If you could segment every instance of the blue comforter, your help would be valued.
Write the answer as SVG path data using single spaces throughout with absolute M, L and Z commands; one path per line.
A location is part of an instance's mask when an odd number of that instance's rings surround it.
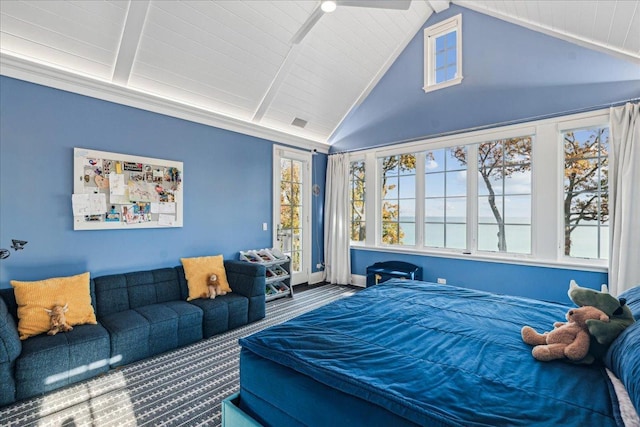
M 503 296 L 467 289 L 416 281 L 392 280 L 241 340 L 241 346 L 262 357 L 289 367 L 326 385 L 377 404 L 402 417 L 421 425 L 442 424 L 456 426 L 538 425 L 615 426 L 616 422 L 607 376 L 601 366 L 575 365 L 564 361 L 538 362 L 531 356 L 531 347 L 522 342 L 519 329 L 526 324 L 540 331 L 551 329 L 554 321 L 563 320 L 568 306 L 517 297 Z

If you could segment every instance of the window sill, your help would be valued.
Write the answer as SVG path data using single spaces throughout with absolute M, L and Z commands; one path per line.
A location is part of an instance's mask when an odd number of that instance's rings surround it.
M 595 260 L 591 259 L 577 260 L 550 260 L 536 259 L 530 255 L 477 253 L 463 253 L 457 250 L 453 250 L 449 251 L 445 250 L 440 251 L 425 249 L 418 249 L 414 247 L 380 246 L 368 246 L 355 244 L 351 244 L 350 249 L 359 250 L 417 255 L 435 257 L 498 263 L 564 269 L 597 272 L 608 272 L 608 262 L 605 260 Z
M 423 90 L 427 93 L 437 90 L 442 89 L 459 84 L 460 84 L 464 77 L 460 76 L 450 80 L 441 83 L 429 85 L 424 85 Z

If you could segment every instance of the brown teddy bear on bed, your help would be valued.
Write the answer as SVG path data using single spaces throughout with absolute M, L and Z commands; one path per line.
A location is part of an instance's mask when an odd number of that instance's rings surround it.
M 49 314 L 50 318 L 50 330 L 46 333 L 49 335 L 55 335 L 59 332 L 67 332 L 73 330 L 73 327 L 67 323 L 65 314 L 68 310 L 68 303 L 63 306 L 55 305 L 51 310 L 45 309 L 45 311 Z
M 567 358 L 572 361 L 579 361 L 585 357 L 589 351 L 590 337 L 586 323 L 587 319 L 596 319 L 604 322 L 608 322 L 609 318 L 603 311 L 591 306 L 585 306 L 578 308 L 569 310 L 566 315 L 567 323 L 559 322 L 554 323 L 554 330 L 542 334 L 538 333 L 532 328 L 528 326 L 524 326 L 521 331 L 522 339 L 526 343 L 534 346 L 532 353 L 534 358 L 541 361 L 549 361 L 557 359 Z
M 212 274 L 209 279 L 207 286 L 209 291 L 203 295 L 203 298 L 215 299 L 216 296 L 221 295 L 226 295 L 227 292 L 223 290 L 216 274 Z

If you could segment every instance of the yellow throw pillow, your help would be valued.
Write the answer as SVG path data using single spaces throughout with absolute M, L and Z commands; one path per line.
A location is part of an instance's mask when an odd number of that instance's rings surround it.
M 69 325 L 93 324 L 97 323 L 93 307 L 91 303 L 90 284 L 90 273 L 85 273 L 68 277 L 51 278 L 46 280 L 27 282 L 12 280 L 10 282 L 14 289 L 15 298 L 18 306 L 18 330 L 21 341 L 50 330 L 50 318 L 45 309 L 49 310 L 56 305 L 64 306 L 68 304 L 68 311 L 64 314 Z
M 208 290 L 207 286 L 211 275 L 216 273 L 222 291 L 232 292 L 227 280 L 224 264 L 223 255 L 211 256 L 187 258 L 180 258 L 185 271 L 185 276 L 189 291 L 188 301 L 200 298 L 207 294 Z

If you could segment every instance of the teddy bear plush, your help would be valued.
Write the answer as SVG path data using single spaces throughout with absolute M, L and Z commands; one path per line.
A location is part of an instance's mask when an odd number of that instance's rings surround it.
M 73 327 L 67 323 L 65 314 L 68 310 L 68 303 L 64 306 L 55 305 L 51 310 L 45 308 L 45 311 L 49 314 L 50 318 L 50 330 L 46 333 L 49 335 L 55 335 L 59 332 L 67 332 L 73 330 Z
M 216 274 L 212 274 L 209 278 L 208 285 L 207 284 L 208 290 L 206 297 L 210 299 L 215 299 L 219 295 L 226 295 L 227 292 L 222 289 Z
M 554 323 L 555 330 L 541 334 L 537 332 L 529 326 L 524 326 L 521 331 L 522 339 L 526 343 L 534 346 L 532 353 L 534 358 L 541 361 L 548 361 L 565 358 L 575 362 L 580 361 L 585 358 L 589 350 L 590 338 L 586 322 L 590 319 L 596 319 L 603 322 L 607 322 L 609 318 L 604 312 L 594 307 L 588 306 L 577 308 L 569 310 L 566 315 L 567 323 L 559 322 Z
M 587 306 L 593 306 L 604 312 L 609 318 L 609 322 L 604 322 L 597 319 L 590 319 L 586 322 L 591 339 L 589 353 L 590 359 L 600 359 L 605 355 L 609 346 L 618 336 L 622 331 L 635 322 L 633 315 L 624 298 L 619 299 L 610 294 L 606 285 L 602 285 L 601 291 L 581 287 L 572 279 L 568 293 L 569 297 L 578 307 Z

